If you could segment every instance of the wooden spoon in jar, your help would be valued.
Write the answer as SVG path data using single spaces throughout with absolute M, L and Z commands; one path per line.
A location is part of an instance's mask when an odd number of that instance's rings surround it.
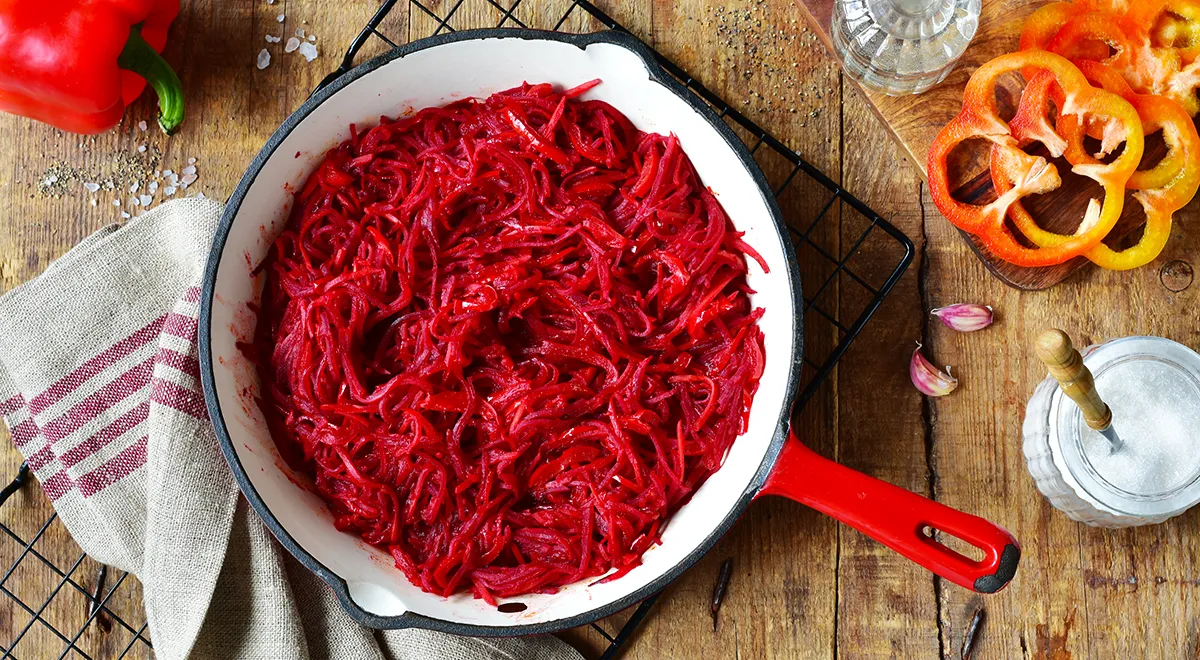
M 1070 338 L 1063 330 L 1049 329 L 1041 333 L 1035 343 L 1035 353 L 1059 384 L 1064 393 L 1078 405 L 1088 426 L 1103 435 L 1110 443 L 1112 453 L 1117 451 L 1124 445 L 1112 425 L 1112 415 L 1110 407 L 1102 401 L 1096 389 L 1093 375 L 1083 362 L 1081 354 L 1073 346 Z

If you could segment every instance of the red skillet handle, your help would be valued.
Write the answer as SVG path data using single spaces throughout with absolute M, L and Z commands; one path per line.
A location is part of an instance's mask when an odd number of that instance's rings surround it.
M 979 517 L 964 513 L 825 459 L 803 445 L 793 434 L 789 434 L 776 465 L 758 494 L 780 495 L 807 505 L 852 526 L 940 576 L 968 589 L 984 593 L 996 592 L 1005 587 L 1014 576 L 1020 555 L 1019 544 L 1009 532 Z M 924 531 L 926 526 L 950 534 L 982 550 L 985 557 L 980 561 L 973 560 L 936 541 Z

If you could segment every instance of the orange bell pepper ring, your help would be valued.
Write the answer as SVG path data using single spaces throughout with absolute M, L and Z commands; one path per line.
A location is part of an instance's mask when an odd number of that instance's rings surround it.
M 1074 61 L 1084 60 L 1100 62 L 1115 68 L 1137 93 L 1164 95 L 1176 101 L 1193 116 L 1200 114 L 1200 100 L 1196 97 L 1200 86 L 1200 0 L 1085 0 L 1077 3 L 1050 3 L 1031 14 L 1024 26 L 1020 46 L 1022 50 L 1039 49 L 1048 50 Z M 1037 72 L 1031 68 L 1022 72 L 1029 81 Z
M 1068 21 L 1078 15 L 1094 9 L 1077 2 L 1054 2 L 1042 6 L 1028 17 L 1024 23 L 1020 41 L 1019 50 L 1050 50 L 1049 44 Z M 1075 56 L 1079 58 L 1100 61 L 1110 56 L 1109 45 L 1097 41 L 1078 44 L 1079 53 Z M 1033 68 L 1027 68 L 1021 72 L 1027 80 L 1031 80 L 1038 71 Z
M 1180 68 L 1179 54 L 1173 50 L 1152 48 L 1148 34 L 1123 16 L 1109 12 L 1096 11 L 1079 14 L 1070 18 L 1046 45 L 1046 49 L 1063 56 L 1073 61 L 1084 60 L 1098 61 L 1113 67 L 1136 89 L 1150 91 L 1161 85 L 1161 81 Z M 1094 47 L 1100 43 L 1112 50 L 1111 54 L 1101 58 L 1095 58 Z
M 1138 0 L 1130 5 L 1125 15 L 1128 20 L 1139 28 L 1146 31 L 1153 47 L 1178 49 L 1182 63 L 1186 65 L 1195 61 L 1200 55 L 1200 0 Z
M 1137 244 L 1117 252 L 1101 242 L 1083 255 L 1101 267 L 1117 270 L 1131 269 L 1150 262 L 1160 254 L 1169 237 L 1173 213 L 1188 204 L 1200 186 L 1200 137 L 1188 113 L 1174 101 L 1160 96 L 1136 94 L 1114 69 L 1098 63 L 1082 61 L 1076 63 L 1089 82 L 1125 98 L 1139 114 L 1145 132 L 1152 133 L 1161 130 L 1169 152 L 1150 169 L 1134 171 L 1126 184 L 1142 206 L 1146 217 L 1146 226 Z M 1059 102 L 1062 96 L 1051 75 L 1039 75 L 1028 87 L 1011 125 L 1018 143 L 1027 143 L 1048 130 L 1045 108 L 1047 96 Z M 1057 130 L 1062 136 L 1058 146 L 1072 165 L 1093 165 L 1103 163 L 1088 152 L 1083 142 L 1088 126 L 1075 115 L 1060 115 L 1057 119 Z M 1061 243 L 1064 237 L 1041 229 L 1021 205 L 1017 202 L 1009 210 L 1009 216 L 1020 231 L 1035 244 L 1045 246 Z M 993 184 L 1000 193 L 1013 186 L 1009 182 L 1019 165 L 1017 161 L 993 150 L 992 168 Z M 1107 127 L 1100 127 L 1102 154 L 1113 150 Z
M 932 143 L 927 159 L 927 173 L 931 196 L 938 209 L 954 226 L 977 237 L 993 255 L 1015 265 L 1034 267 L 1059 264 L 1080 255 L 1101 243 L 1116 223 L 1122 211 L 1125 185 L 1141 160 L 1144 145 L 1141 121 L 1133 107 L 1117 94 L 1092 87 L 1078 68 L 1061 56 L 1039 49 L 1004 54 L 980 66 L 967 83 L 961 113 L 941 130 Z M 995 84 L 1002 75 L 1028 67 L 1045 70 L 1064 92 L 1060 112 L 1092 120 L 1111 121 L 1113 136 L 1124 142 L 1124 149 L 1111 163 L 1083 164 L 1073 167 L 1073 171 L 1096 181 L 1104 188 L 1104 202 L 1087 215 L 1074 235 L 1057 235 L 1056 244 L 1031 248 L 1019 243 L 1004 221 L 1012 204 L 1029 195 L 1045 193 L 1062 185 L 1056 167 L 1044 158 L 1023 153 L 1009 126 L 996 112 Z M 991 141 L 993 155 L 998 149 L 1006 160 L 1011 186 L 989 204 L 975 205 L 954 199 L 950 186 L 947 160 L 953 148 L 972 137 Z

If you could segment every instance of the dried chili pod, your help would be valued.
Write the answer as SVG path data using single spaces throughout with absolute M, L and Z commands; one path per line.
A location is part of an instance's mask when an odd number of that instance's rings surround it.
M 960 649 L 960 660 L 970 660 L 974 649 L 974 645 L 985 617 L 984 609 L 977 606 L 965 632 L 962 645 Z
M 713 592 L 710 606 L 714 632 L 716 631 L 718 622 L 718 613 L 726 593 L 731 578 L 732 572 L 733 558 L 728 558 L 721 564 Z

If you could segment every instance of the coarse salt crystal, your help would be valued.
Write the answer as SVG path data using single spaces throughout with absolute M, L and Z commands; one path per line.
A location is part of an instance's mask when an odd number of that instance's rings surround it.
M 140 153 L 145 153 L 147 150 L 147 145 L 143 144 L 138 147 L 137 151 Z
M 94 198 L 90 200 L 91 207 L 92 206 L 97 206 L 98 204 L 98 200 Z
M 269 66 L 271 61 L 271 57 L 269 51 L 264 48 L 258 53 L 256 65 L 259 70 L 263 70 Z
M 172 174 L 165 179 L 168 184 L 173 186 L 178 185 L 179 179 L 178 175 Z
M 190 164 L 194 164 L 197 162 L 197 158 L 193 157 L 191 157 L 187 159 L 187 163 Z
M 120 216 L 124 219 L 128 219 L 131 218 L 131 217 L 130 213 L 126 212 L 122 212 Z
M 300 41 L 295 37 L 290 37 L 287 41 L 284 47 L 284 53 L 290 53 L 296 51 L 300 45 Z
M 191 174 L 195 174 L 197 172 L 197 168 L 194 166 L 187 166 L 180 172 L 185 175 Z
M 282 41 L 282 37 L 269 34 L 266 34 L 264 37 L 266 42 L 271 43 L 279 43 Z
M 145 207 L 150 205 L 153 200 L 152 196 L 147 194 L 139 195 L 139 199 L 141 206 Z
M 89 192 L 94 193 L 100 191 L 100 185 L 96 183 L 90 182 L 85 182 L 84 186 Z
M 172 175 L 174 170 L 168 169 L 162 171 L 162 176 L 166 176 L 168 177 Z
M 138 191 L 140 187 L 140 182 L 134 182 L 130 187 L 129 192 L 134 193 L 138 192 Z
M 310 62 L 317 58 L 319 54 L 317 47 L 311 43 L 305 42 L 299 47 L 298 52 L 305 57 L 306 61 Z
M 121 204 L 120 200 L 116 199 L 115 198 L 112 202 L 113 205 L 120 208 Z
M 144 132 L 148 130 L 148 125 L 146 121 L 143 120 L 138 122 L 137 126 L 140 131 Z
M 306 35 L 305 30 L 301 28 L 298 28 L 295 32 L 295 36 L 296 36 L 300 38 L 304 38 Z
M 275 4 L 275 0 L 267 0 L 267 4 L 270 5 L 271 5 Z
M 132 197 L 130 200 L 131 205 L 135 207 L 139 206 L 140 205 L 140 201 L 138 197 Z
M 180 179 L 181 183 L 185 188 L 196 181 L 198 179 L 197 175 L 193 174 L 187 174 Z
M 311 42 L 315 42 L 316 40 L 316 36 L 310 34 L 308 37 L 308 41 Z
M 280 13 L 276 18 L 277 22 L 282 23 L 284 22 L 286 17 L 284 13 Z
M 167 185 L 169 186 L 164 187 L 163 192 L 167 196 L 171 196 L 175 195 L 176 191 L 176 187 L 171 185 Z
M 45 180 L 43 181 L 43 185 L 48 186 L 53 184 L 57 182 L 59 178 L 57 175 L 51 175 L 47 176 Z
M 151 181 L 148 185 L 148 191 L 152 194 L 156 192 L 160 184 L 156 181 Z

